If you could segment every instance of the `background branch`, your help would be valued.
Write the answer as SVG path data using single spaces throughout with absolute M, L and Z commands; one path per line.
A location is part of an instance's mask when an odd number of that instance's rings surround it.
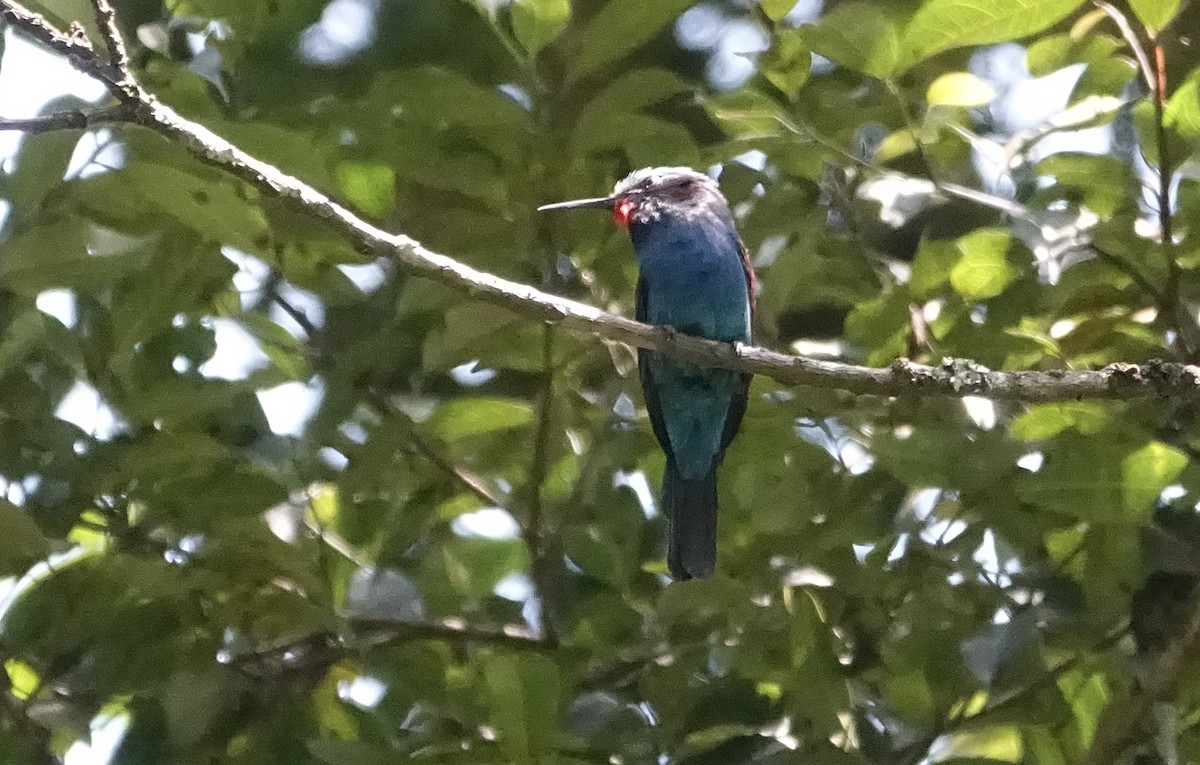
M 455 621 L 433 622 L 405 622 L 381 619 L 351 618 L 348 623 L 355 633 L 353 644 L 357 647 L 376 647 L 420 640 L 439 640 L 456 644 L 477 644 L 514 649 L 552 650 L 555 645 L 550 641 L 532 634 L 520 627 L 512 626 L 499 630 L 486 630 L 465 627 Z
M 68 129 L 82 130 L 98 126 L 129 121 L 131 116 L 128 106 L 124 104 L 119 104 L 86 111 L 80 110 L 69 110 L 36 117 L 18 119 L 0 118 L 0 131 L 18 131 L 28 133 L 40 133 Z
M 265 644 L 253 650 L 230 656 L 224 663 L 250 675 L 268 677 L 327 668 L 343 656 L 359 651 L 424 640 L 438 640 L 458 646 L 481 645 L 521 650 L 550 650 L 553 645 L 513 625 L 500 630 L 485 630 L 467 627 L 453 621 L 435 622 L 411 622 L 374 618 L 349 617 L 344 622 L 350 633 L 340 636 L 331 631 L 323 630 L 277 643 Z

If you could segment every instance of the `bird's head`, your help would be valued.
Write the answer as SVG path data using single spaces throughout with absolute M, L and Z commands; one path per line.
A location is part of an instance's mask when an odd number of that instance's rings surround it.
M 609 196 L 550 204 L 539 207 L 539 211 L 593 207 L 610 209 L 615 222 L 625 228 L 635 225 L 653 222 L 667 216 L 676 216 L 687 219 L 705 215 L 714 215 L 724 220 L 729 220 L 728 206 L 715 181 L 706 175 L 685 167 L 640 168 L 618 182 Z

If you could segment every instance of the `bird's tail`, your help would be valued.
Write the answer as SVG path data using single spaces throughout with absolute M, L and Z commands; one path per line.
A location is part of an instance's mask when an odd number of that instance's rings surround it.
M 717 496 L 716 465 L 712 466 L 707 474 L 699 479 L 687 479 L 680 474 L 672 459 L 668 459 L 664 474 L 662 503 L 669 527 L 668 565 L 672 576 L 677 580 L 696 578 L 707 578 L 713 574 L 716 562 Z

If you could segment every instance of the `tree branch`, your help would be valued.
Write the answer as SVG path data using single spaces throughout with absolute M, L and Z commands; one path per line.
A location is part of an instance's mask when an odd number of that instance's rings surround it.
M 1154 79 L 1152 90 L 1158 158 L 1158 188 L 1157 192 L 1160 241 L 1166 261 L 1167 279 L 1164 289 L 1164 300 L 1171 311 L 1171 318 L 1175 326 L 1180 329 L 1179 339 L 1191 357 L 1196 351 L 1200 338 L 1194 336 L 1198 333 L 1184 331 L 1185 326 L 1180 317 L 1187 317 L 1187 321 L 1191 321 L 1190 312 L 1181 304 L 1180 287 L 1182 271 L 1175 255 L 1171 195 L 1170 187 L 1172 174 L 1168 155 L 1167 132 L 1165 120 L 1167 78 L 1164 49 L 1159 39 L 1151 39 L 1154 57 L 1152 62 Z
M 133 94 L 133 90 L 126 90 L 126 88 L 136 88 L 135 82 L 132 76 L 130 61 L 127 50 L 117 24 L 115 12 L 108 0 L 93 0 L 97 25 L 111 56 L 111 63 L 123 76 L 123 92 Z M 112 83 L 118 85 L 121 83 Z
M 88 111 L 76 110 L 63 111 L 31 118 L 18 119 L 0 118 L 0 131 L 18 131 L 28 133 L 40 133 L 61 130 L 84 130 L 103 125 L 130 121 L 131 112 L 127 105 L 120 104 L 113 106 L 103 107 Z
M 422 640 L 437 640 L 458 644 L 477 644 L 514 649 L 553 650 L 555 646 L 551 641 L 537 636 L 520 627 L 507 626 L 500 630 L 484 630 L 466 627 L 454 620 L 446 620 L 442 622 L 407 622 L 378 619 L 354 618 L 347 621 L 355 634 L 354 647 L 376 648 L 387 645 Z
M 374 391 L 368 391 L 368 400 L 382 416 L 395 418 L 406 429 L 413 451 L 454 479 L 463 487 L 489 506 L 504 508 L 509 508 L 509 497 L 480 475 L 454 463 L 438 446 L 420 433 L 415 422 L 406 414 L 395 407 L 382 395 Z
M 552 644 L 516 626 L 507 626 L 499 630 L 486 630 L 467 627 L 455 620 L 412 622 L 372 618 L 349 617 L 344 621 L 345 635 L 329 630 L 321 630 L 281 642 L 266 644 L 252 650 L 221 658 L 221 662 L 249 675 L 263 677 L 315 672 L 322 673 L 344 656 L 361 651 L 423 640 L 438 640 L 458 646 L 481 645 L 518 650 L 550 651 L 554 648 Z
M 95 53 L 90 42 L 81 30 L 73 26 L 70 33 L 65 33 L 53 27 L 40 15 L 31 11 L 14 0 L 3 0 L 0 4 L 0 19 L 25 35 L 66 57 L 77 70 L 93 77 L 107 86 L 122 79 L 123 75 L 110 62 Z
M 1064 401 L 1085 398 L 1125 399 L 1148 396 L 1196 397 L 1200 392 L 1200 367 L 1169 363 L 1113 364 L 1096 371 L 1044 371 L 992 372 L 968 361 L 948 360 L 935 367 L 899 360 L 887 368 L 872 368 L 778 353 L 761 348 L 723 343 L 679 334 L 668 328 L 647 325 L 484 272 L 428 249 L 407 235 L 390 233 L 372 225 L 312 187 L 245 152 L 200 125 L 187 120 L 136 85 L 133 76 L 97 54 L 86 40 L 60 32 L 14 0 L 0 0 L 0 16 L 16 29 L 68 57 L 76 69 L 102 80 L 129 109 L 129 120 L 181 144 L 200 161 L 217 168 L 327 224 L 364 254 L 395 260 L 409 270 L 467 296 L 497 305 L 529 318 L 554 323 L 573 333 L 597 336 L 656 351 L 697 364 L 759 374 L 784 384 L 839 389 L 855 394 L 887 396 L 917 395 L 976 396 L 1034 402 Z

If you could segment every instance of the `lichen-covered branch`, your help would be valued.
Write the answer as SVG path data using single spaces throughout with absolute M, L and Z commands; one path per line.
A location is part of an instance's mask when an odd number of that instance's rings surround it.
M 367 255 L 392 259 L 414 272 L 473 298 L 501 306 L 530 319 L 552 322 L 574 333 L 589 334 L 661 352 L 693 363 L 755 373 L 785 384 L 838 389 L 861 395 L 893 396 L 914 395 L 977 396 L 1038 402 L 1096 398 L 1123 399 L 1151 396 L 1194 397 L 1200 394 L 1200 367 L 1171 363 L 1115 364 L 1093 371 L 989 371 L 969 361 L 948 359 L 936 367 L 900 360 L 886 368 L 871 368 L 780 353 L 761 348 L 727 344 L 679 334 L 666 328 L 647 325 L 484 272 L 428 249 L 407 235 L 390 233 L 368 223 L 311 186 L 250 155 L 199 124 L 185 119 L 141 88 L 123 63 L 121 41 L 114 23 L 102 24 L 117 58 L 111 61 L 99 54 L 81 34 L 60 32 L 15 0 L 0 0 L 0 19 L 68 58 L 79 70 L 103 81 L 126 110 L 127 121 L 147 128 L 183 146 L 199 160 L 216 167 L 326 223 Z

